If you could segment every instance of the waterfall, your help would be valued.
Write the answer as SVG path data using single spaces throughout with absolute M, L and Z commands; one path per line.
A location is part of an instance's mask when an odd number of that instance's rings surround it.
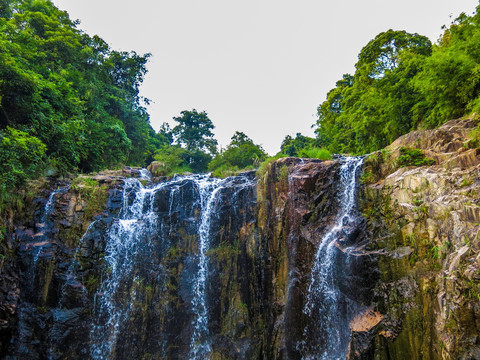
M 145 188 L 138 179 L 127 179 L 124 184 L 123 197 L 123 205 L 119 217 L 111 226 L 107 234 L 106 250 L 107 277 L 101 285 L 96 297 L 98 304 L 96 318 L 90 334 L 92 343 L 91 352 L 92 359 L 109 359 L 123 323 L 127 320 L 131 308 L 117 297 L 127 296 L 127 302 L 136 296 L 129 292 L 131 284 L 135 279 L 135 266 L 141 255 L 149 252 L 153 235 L 156 229 L 157 219 L 154 209 L 154 194 L 169 184 L 163 183 L 151 188 Z
M 224 181 L 217 179 L 210 181 L 206 178 L 200 178 L 195 180 L 199 192 L 200 198 L 201 220 L 199 228 L 198 272 L 197 272 L 193 291 L 192 306 L 196 316 L 194 319 L 194 330 L 191 339 L 191 344 L 190 359 L 203 359 L 205 355 L 209 353 L 211 349 L 208 340 L 208 310 L 206 302 L 206 285 L 208 274 L 208 261 L 206 253 L 209 247 L 210 224 L 215 206 L 216 196 L 222 188 Z
M 151 359 L 180 359 L 197 360 L 221 357 L 238 358 L 274 358 L 277 345 L 285 349 L 285 355 L 291 359 L 345 360 L 349 341 L 351 320 L 361 307 L 367 289 L 354 271 L 364 268 L 364 259 L 352 254 L 363 245 L 362 228 L 365 222 L 356 210 L 356 179 L 363 162 L 363 158 L 340 158 L 338 163 L 289 159 L 280 162 L 257 189 L 254 171 L 223 179 L 214 178 L 207 174 L 179 176 L 157 183 L 146 170 L 131 172 L 138 177 L 107 179 L 109 194 L 103 211 L 95 215 L 83 235 L 71 240 L 86 223 L 81 210 L 65 217 L 71 206 L 69 193 L 58 203 L 60 188 L 49 194 L 36 214 L 35 229 L 19 229 L 17 235 L 24 239 L 25 271 L 31 271 L 34 251 L 45 242 L 45 247 L 39 255 L 37 274 L 25 282 L 25 299 L 19 311 L 19 323 L 13 352 L 20 357 L 60 359 L 78 354 L 82 357 L 96 360 Z
M 235 199 L 239 191 L 247 187 L 251 187 L 256 184 L 247 177 L 239 176 L 234 178 L 228 178 L 223 180 L 206 177 L 197 177 L 194 181 L 198 189 L 200 199 L 201 219 L 198 231 L 199 237 L 198 266 L 198 270 L 195 279 L 193 293 L 192 305 L 195 316 L 193 324 L 194 328 L 190 344 L 191 350 L 189 356 L 190 360 L 205 359 L 211 350 L 208 338 L 209 333 L 208 328 L 208 310 L 206 289 L 208 278 L 208 258 L 206 254 L 210 246 L 210 242 L 211 236 L 210 232 L 212 219 L 218 215 L 218 201 L 219 195 L 224 188 L 233 188 L 234 192 L 229 200 L 230 206 L 236 206 Z
M 344 276 L 348 273 L 348 258 L 341 267 L 338 257 L 338 245 L 352 233 L 359 217 L 356 211 L 356 182 L 357 174 L 363 163 L 363 157 L 345 157 L 340 159 L 341 164 L 339 169 L 340 181 L 338 195 L 338 213 L 334 223 L 324 236 L 319 244 L 314 257 L 314 262 L 303 312 L 310 320 L 304 330 L 303 359 L 342 360 L 346 358 L 349 338 L 349 325 L 355 305 L 347 296 L 340 291 L 339 286 Z
M 36 225 L 41 229 L 36 238 L 36 242 L 31 246 L 34 246 L 33 257 L 33 271 L 35 271 L 36 265 L 38 261 L 40 255 L 49 238 L 50 233 L 52 225 L 51 220 L 51 216 L 55 209 L 56 194 L 68 192 L 69 186 L 65 187 L 59 188 L 51 192 L 47 201 L 45 204 L 40 220 L 40 223 Z
M 95 360 L 129 357 L 125 354 L 115 352 L 120 348 L 124 349 L 130 346 L 119 342 L 125 335 L 125 330 L 134 315 L 134 303 L 138 301 L 137 284 L 142 282 L 141 278 L 143 273 L 152 273 L 154 268 L 158 278 L 159 293 L 167 291 L 165 281 L 169 270 L 162 267 L 162 260 L 174 247 L 173 240 L 178 234 L 178 216 L 191 226 L 198 246 L 196 253 L 186 255 L 185 266 L 188 270 L 183 270 L 189 280 L 190 288 L 185 298 L 190 298 L 185 314 L 189 315 L 190 320 L 181 331 L 190 332 L 190 343 L 187 357 L 192 360 L 207 358 L 211 350 L 209 326 L 209 251 L 213 234 L 212 228 L 221 211 L 220 206 L 236 207 L 236 196 L 242 189 L 254 187 L 255 183 L 249 176 L 240 176 L 223 179 L 218 179 L 205 175 L 178 176 L 168 181 L 145 187 L 141 180 L 150 179 L 147 173 L 142 172 L 140 180 L 132 178 L 124 181 L 122 204 L 118 217 L 106 230 L 105 257 L 106 269 L 103 280 L 95 296 L 94 318 L 90 333 L 91 348 L 90 355 Z M 168 340 L 158 333 L 158 343 L 166 344 Z

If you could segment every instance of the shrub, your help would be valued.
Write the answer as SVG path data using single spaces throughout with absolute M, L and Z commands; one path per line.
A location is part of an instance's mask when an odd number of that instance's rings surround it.
M 310 158 L 320 159 L 323 160 L 327 160 L 331 159 L 331 155 L 329 151 L 324 148 L 311 147 L 307 148 L 301 149 L 298 152 L 299 157 Z
M 267 157 L 267 155 L 261 146 L 254 144 L 253 140 L 251 139 L 243 133 L 238 131 L 231 137 L 231 142 L 226 149 L 217 154 L 208 166 L 209 170 L 213 171 L 214 177 L 218 174 L 226 174 L 228 173 L 233 174 L 239 171 L 252 169 L 257 166 Z
M 154 158 L 157 161 L 162 165 L 158 168 L 154 174 L 156 176 L 170 176 L 176 173 L 181 174 L 186 172 L 190 172 L 193 170 L 188 166 L 187 161 L 188 151 L 178 145 L 172 146 L 167 145 L 156 151 Z
M 407 166 L 426 166 L 435 164 L 435 160 L 431 158 L 426 157 L 422 150 L 416 148 L 400 147 L 400 156 L 398 159 L 398 165 L 402 167 Z
M 26 179 L 31 178 L 37 173 L 43 161 L 46 147 L 38 138 L 29 135 L 25 132 L 17 130 L 8 126 L 5 131 L 0 131 L 0 191 L 5 191 L 17 187 L 23 183 Z

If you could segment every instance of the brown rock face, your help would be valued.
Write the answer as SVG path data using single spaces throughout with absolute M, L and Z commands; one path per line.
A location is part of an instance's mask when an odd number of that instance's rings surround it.
M 376 326 L 383 320 L 385 316 L 375 311 L 371 307 L 363 312 L 354 317 L 354 318 L 350 323 L 350 328 L 352 332 L 367 332 L 372 330 Z
M 77 178 L 70 186 L 64 183 L 61 192 L 45 191 L 45 196 L 36 200 L 30 222 L 16 228 L 15 241 L 18 248 L 18 284 L 9 288 L 17 291 L 12 314 L 18 325 L 10 330 L 11 345 L 5 354 L 7 358 L 96 358 L 102 354 L 112 359 L 151 358 L 182 359 L 192 357 L 192 335 L 198 314 L 193 308 L 193 284 L 198 276 L 199 228 L 203 211 L 197 186 L 191 178 L 159 182 L 142 209 L 156 218 L 153 223 L 149 217 L 130 220 L 138 234 L 126 234 L 116 247 L 136 236 L 141 244 L 131 249 L 127 266 L 117 269 L 108 257 L 114 250 L 109 243 L 126 213 L 125 204 L 133 204 L 138 197 L 134 183 L 115 173 Z M 208 260 L 205 300 L 208 317 L 208 354 L 211 359 L 300 359 L 305 348 L 313 348 L 304 330 L 311 320 L 304 312 L 305 298 L 311 278 L 315 249 L 336 218 L 338 205 L 338 162 L 286 158 L 273 163 L 257 186 L 238 187 L 235 178 L 218 193 L 211 216 L 209 246 L 205 253 Z M 339 280 L 350 300 L 362 303 L 365 291 L 372 284 L 366 284 L 361 275 L 345 277 Z M 352 253 L 353 238 L 335 244 L 339 266 L 345 266 L 344 260 Z M 118 324 L 120 331 L 113 337 L 108 324 L 116 313 L 129 315 Z M 353 267 L 360 273 L 368 255 L 358 246 Z M 132 186 L 125 196 L 122 190 L 128 182 Z M 49 198 L 53 204 L 45 216 Z M 101 305 L 104 297 L 108 297 L 108 306 Z M 113 284 L 111 276 L 121 276 Z
M 382 250 L 386 254 L 379 258 L 380 279 L 375 291 L 374 309 L 385 316 L 381 323 L 366 336 L 360 332 L 354 335 L 353 340 L 362 339 L 362 351 L 357 351 L 353 358 L 371 359 L 470 359 L 476 358 L 480 341 L 479 308 L 480 281 L 473 274 L 480 270 L 476 255 L 480 247 L 479 239 L 480 225 L 479 219 L 480 157 L 478 148 L 471 148 L 474 143 L 468 136 L 479 122 L 471 119 L 462 119 L 449 122 L 435 130 L 417 131 L 400 138 L 381 153 L 375 154 L 366 160 L 365 173 L 372 172 L 379 176 L 374 179 L 375 183 L 367 185 L 361 195 L 361 208 L 367 219 L 367 230 L 371 239 L 369 247 L 374 250 Z M 400 146 L 422 149 L 426 155 L 435 159 L 436 164 L 432 166 L 409 167 L 395 168 Z
M 476 142 L 468 137 L 477 122 L 465 119 L 452 121 L 438 129 L 416 132 L 402 137 L 385 150 L 367 157 L 356 197 L 359 206 L 342 225 L 329 250 L 333 275 L 315 270 L 318 248 L 339 218 L 342 161 L 286 158 L 273 162 L 259 180 L 252 172 L 224 182 L 208 207 L 201 197 L 201 188 L 193 175 L 182 179 L 156 179 L 155 190 L 138 192 L 148 180 L 137 181 L 126 178 L 140 175 L 137 168 L 76 178 L 72 183 L 52 181 L 23 211 L 10 217 L 5 245 L 9 250 L 0 261 L 0 357 L 8 359 L 96 359 L 105 356 L 111 359 L 189 359 L 198 346 L 204 359 L 297 359 L 318 357 L 331 339 L 326 316 L 343 324 L 333 329 L 348 340 L 343 353 L 349 359 L 475 359 L 480 351 L 480 159 Z M 435 166 L 397 166 L 401 147 L 418 148 L 435 160 Z M 200 277 L 201 226 L 206 207 L 210 208 L 208 247 L 203 248 L 206 267 L 203 291 L 194 286 Z M 309 299 L 314 275 L 320 280 L 331 279 L 335 289 L 335 307 L 328 307 L 329 293 Z M 205 299 L 206 326 L 197 323 L 201 308 L 197 295 Z M 126 226 L 136 230 L 132 233 L 121 233 Z M 135 211 L 149 216 L 129 217 Z M 128 208 L 144 196 L 138 207 Z M 120 255 L 114 262 L 110 255 Z M 131 247 L 124 245 L 135 239 Z

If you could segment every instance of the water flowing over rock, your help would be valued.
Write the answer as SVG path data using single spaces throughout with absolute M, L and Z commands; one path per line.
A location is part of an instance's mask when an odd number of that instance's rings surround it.
M 337 257 L 339 251 L 338 247 L 345 247 L 349 246 L 349 236 L 353 234 L 357 225 L 361 221 L 360 216 L 356 211 L 356 190 L 358 171 L 361 167 L 364 158 L 343 158 L 339 169 L 340 181 L 338 192 L 338 214 L 331 227 L 323 236 L 316 250 L 304 309 L 304 313 L 312 319 L 306 326 L 304 332 L 304 359 L 340 360 L 346 357 L 350 331 L 349 326 L 352 317 L 356 310 L 357 304 L 341 291 L 341 287 L 347 287 L 346 282 L 351 275 L 350 273 L 348 248 L 342 254 L 346 258 L 340 261 Z
M 327 162 L 313 159 L 282 158 L 272 162 L 258 180 L 253 171 L 221 180 L 205 175 L 178 176 L 170 179 L 153 177 L 145 170 L 132 168 L 79 177 L 72 182 L 49 179 L 19 213 L 12 216 L 5 236 L 9 251 L 0 261 L 0 357 L 7 359 L 143 359 L 209 359 L 213 360 L 268 359 L 277 360 L 326 359 L 476 359 L 480 353 L 479 323 L 480 265 L 479 152 L 469 135 L 477 122 L 471 119 L 459 119 L 434 130 L 415 132 L 399 139 L 386 150 L 361 158 L 339 156 Z M 436 165 L 398 167 L 400 148 L 413 143 L 435 161 Z

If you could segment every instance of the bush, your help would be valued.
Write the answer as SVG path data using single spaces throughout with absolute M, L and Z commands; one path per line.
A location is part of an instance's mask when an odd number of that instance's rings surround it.
M 0 191 L 5 191 L 17 187 L 23 183 L 26 179 L 31 178 L 37 173 L 43 161 L 46 147 L 38 138 L 31 136 L 24 132 L 10 127 L 3 131 L 0 131 Z
M 409 166 L 426 166 L 435 164 L 435 160 L 431 158 L 427 158 L 421 149 L 404 147 L 400 147 L 400 156 L 398 159 L 398 164 L 400 167 Z
M 160 163 L 160 167 L 157 167 L 154 176 L 170 176 L 174 174 L 181 174 L 186 172 L 190 172 L 193 170 L 188 166 L 187 161 L 188 151 L 178 145 L 173 146 L 167 145 L 156 151 L 154 158 L 156 161 Z
M 232 175 L 242 170 L 249 170 L 259 165 L 259 163 L 265 159 L 267 155 L 261 146 L 254 144 L 253 140 L 251 139 L 243 133 L 238 131 L 231 137 L 231 142 L 227 147 L 227 149 L 216 155 L 207 168 L 213 172 L 214 176 L 221 175 L 223 177 L 228 174 Z
M 329 151 L 328 150 L 324 148 L 311 147 L 309 148 L 300 149 L 298 152 L 299 157 L 310 158 L 312 158 L 324 160 L 329 160 L 331 159 L 331 155 Z

